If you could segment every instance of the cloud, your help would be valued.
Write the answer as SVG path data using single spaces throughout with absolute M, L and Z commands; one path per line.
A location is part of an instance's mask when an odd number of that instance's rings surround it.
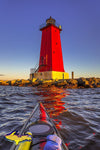
M 0 74 L 0 76 L 4 76 L 4 74 Z

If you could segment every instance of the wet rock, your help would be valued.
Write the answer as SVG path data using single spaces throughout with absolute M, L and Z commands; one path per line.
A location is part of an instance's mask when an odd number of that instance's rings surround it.
M 43 87 L 45 88 L 55 86 L 62 88 L 72 88 L 70 89 L 77 88 L 93 88 L 100 87 L 100 78 L 96 78 L 92 77 L 94 78 L 84 78 L 74 79 L 60 80 L 56 79 L 58 80 L 45 80 L 41 79 L 41 80 L 35 78 L 32 80 L 28 79 L 28 80 L 23 79 L 21 80 L 22 79 L 12 80 L 13 81 L 5 80 L 7 81 L 0 80 L 0 85 L 4 85 L 19 86 L 32 86 L 30 87 L 35 86 Z
M 9 85 L 9 81 L 8 80 L 4 81 L 6 80 L 1 80 L 0 83 L 0 85 L 6 85 L 4 86 Z
M 72 85 L 76 85 L 77 87 L 78 81 L 74 79 L 68 79 L 67 82 Z
M 57 80 L 59 81 L 55 81 L 55 86 L 60 87 L 65 87 L 67 85 L 67 81 L 65 80 Z
M 67 79 L 67 85 L 64 87 L 67 88 L 74 89 L 78 87 L 78 83 L 77 79 Z
M 90 87 L 89 82 L 86 78 L 79 78 L 78 81 L 78 87 L 83 86 L 81 87 L 88 88 Z
M 100 87 L 98 86 L 100 82 L 100 78 L 96 78 L 92 77 L 94 78 L 90 78 L 86 79 L 90 82 L 88 83 L 92 86 L 90 87 L 94 87 L 92 88 Z

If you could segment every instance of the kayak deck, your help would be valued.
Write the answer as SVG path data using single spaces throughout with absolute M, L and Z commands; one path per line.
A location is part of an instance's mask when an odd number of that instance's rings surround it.
M 61 148 L 63 149 L 61 150 L 68 150 L 68 148 L 65 144 L 59 132 L 55 126 L 52 120 L 47 113 L 43 105 L 41 104 L 43 103 L 39 103 L 38 106 L 37 104 L 34 110 L 22 128 L 22 129 L 19 134 L 22 135 L 27 134 L 25 133 L 30 132 L 32 135 L 32 142 L 28 141 L 21 143 L 17 146 L 16 146 L 13 144 L 10 150 L 39 150 L 43 150 L 45 145 L 47 141 L 47 136 L 50 135 L 54 135 L 52 134 L 56 135 L 61 138 L 62 142 Z M 27 149 L 26 148 L 27 146 Z

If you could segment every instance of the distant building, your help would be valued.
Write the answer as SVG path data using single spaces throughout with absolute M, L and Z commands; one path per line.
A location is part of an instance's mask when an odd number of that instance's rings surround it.
M 40 27 L 40 31 L 42 31 L 42 35 L 41 44 L 40 54 L 39 65 L 37 69 L 33 70 L 35 72 L 31 72 L 30 74 L 30 78 L 47 79 L 67 79 L 69 78 L 69 74 L 65 72 L 63 62 L 62 50 L 61 45 L 60 32 L 62 31 L 61 26 L 56 24 L 56 20 L 50 17 L 50 18 L 46 20 L 46 24 Z

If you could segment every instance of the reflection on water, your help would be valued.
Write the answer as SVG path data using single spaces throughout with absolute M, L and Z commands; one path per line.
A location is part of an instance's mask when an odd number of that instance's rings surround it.
M 13 130 L 19 130 L 35 106 L 37 102 L 41 101 L 44 105 L 51 118 L 55 121 L 56 125 L 60 132 L 65 142 L 67 142 L 70 150 L 100 150 L 100 88 L 90 89 L 65 89 L 54 87 L 50 88 L 22 87 L 0 86 L 0 150 L 8 150 L 10 149 L 11 143 L 5 140 L 4 137 L 5 134 L 8 133 Z
M 61 120 L 57 119 L 57 115 L 58 116 L 62 113 L 67 111 L 67 108 L 64 107 L 65 103 L 65 102 L 62 101 L 62 98 L 67 97 L 65 96 L 69 95 L 67 92 L 60 88 L 55 87 L 44 89 L 38 89 L 38 92 L 34 94 L 41 96 L 43 97 L 38 101 L 42 102 L 48 113 L 51 118 L 54 119 L 56 127 L 59 128 L 60 128 L 60 127 L 62 124 Z

